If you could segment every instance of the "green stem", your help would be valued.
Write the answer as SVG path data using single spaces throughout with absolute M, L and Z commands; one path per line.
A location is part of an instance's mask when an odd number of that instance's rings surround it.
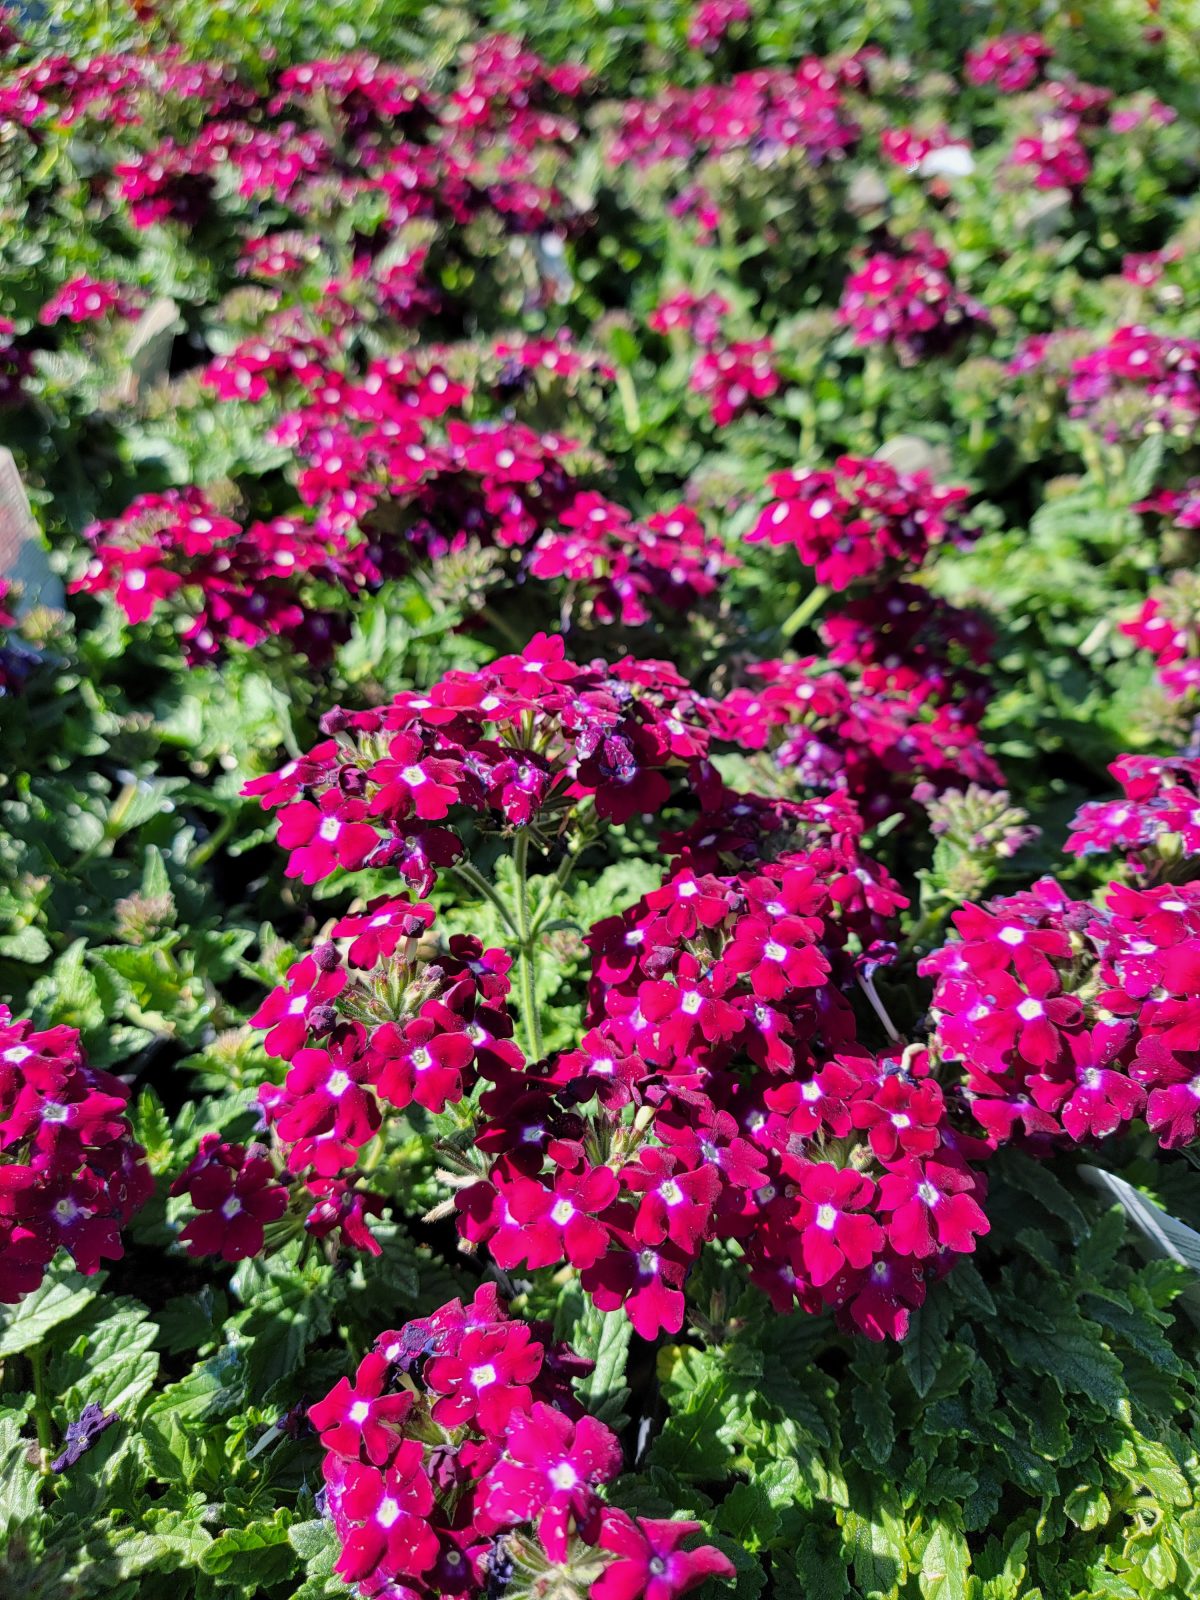
M 497 631 L 517 653 L 523 651 L 529 641 L 520 635 L 490 604 L 485 603 L 478 608 L 478 615 Z
M 569 882 L 580 857 L 590 841 L 584 839 L 565 853 L 550 881 L 549 889 L 531 924 L 531 933 L 535 938 L 550 917 L 559 896 L 564 890 Z
M 817 585 L 804 599 L 788 618 L 781 628 L 781 638 L 788 642 L 821 608 L 829 597 L 830 591 L 826 585 Z
M 53 1443 L 50 1411 L 45 1400 L 45 1380 L 42 1350 L 36 1347 L 29 1352 L 35 1402 L 34 1411 L 40 1455 L 40 1469 L 43 1474 L 49 1474 Z
M 518 921 L 518 947 L 521 988 L 521 1007 L 531 1060 L 539 1061 L 544 1053 L 536 980 L 534 945 L 534 934 L 531 923 L 528 884 L 528 861 L 529 835 L 526 829 L 518 834 L 514 855 L 517 883 L 516 910 Z
M 469 862 L 459 862 L 452 869 L 462 882 L 469 887 L 482 899 L 486 900 L 496 909 L 508 931 L 519 940 L 521 935 L 508 906 L 492 886 Z
M 197 846 L 190 855 L 187 865 L 189 870 L 195 870 L 208 862 L 228 839 L 236 827 L 238 814 L 235 810 L 227 813 L 207 839 Z

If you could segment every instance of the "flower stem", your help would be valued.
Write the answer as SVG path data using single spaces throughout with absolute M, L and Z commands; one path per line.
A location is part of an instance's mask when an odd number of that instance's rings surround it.
M 517 883 L 516 903 L 518 948 L 521 988 L 521 1007 L 525 1031 L 532 1061 L 540 1060 L 544 1052 L 536 979 L 534 940 L 535 936 L 531 923 L 528 884 L 528 861 L 529 835 L 527 829 L 518 833 L 514 855 Z
M 455 865 L 452 869 L 462 882 L 495 908 L 508 931 L 519 940 L 521 935 L 509 907 L 493 887 L 478 871 L 473 865 L 464 861 Z
M 45 1398 L 45 1382 L 43 1356 L 40 1348 L 36 1347 L 29 1352 L 29 1359 L 32 1371 L 33 1389 L 35 1399 L 34 1412 L 40 1455 L 40 1469 L 43 1474 L 49 1474 L 52 1451 L 52 1432 L 50 1411 Z
M 783 640 L 788 641 L 818 612 L 829 597 L 830 591 L 825 585 L 817 585 L 804 599 L 784 623 L 780 631 Z

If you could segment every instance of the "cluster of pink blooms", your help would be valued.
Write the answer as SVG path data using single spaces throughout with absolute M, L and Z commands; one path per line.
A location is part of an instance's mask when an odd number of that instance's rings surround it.
M 128 1091 L 119 1080 L 85 1062 L 77 1030 L 64 1026 L 38 1031 L 29 1020 L 14 1020 L 8 1008 L 0 1005 L 0 1302 L 12 1303 L 37 1287 L 59 1247 L 66 1249 L 81 1273 L 94 1274 L 104 1259 L 117 1260 L 123 1253 L 119 1231 L 148 1200 L 154 1186 L 141 1148 L 133 1141 L 127 1117 Z
M 1010 34 L 996 37 L 967 52 L 965 70 L 967 79 L 976 86 L 994 85 L 1002 94 L 1013 94 L 1028 89 L 1042 77 L 1045 63 L 1054 57 L 1054 49 L 1038 34 Z
M 680 1331 L 684 1313 L 683 1282 L 708 1239 L 738 1240 L 754 1278 L 782 1309 L 835 1307 L 847 1322 L 874 1337 L 900 1336 L 927 1283 L 987 1230 L 980 1179 L 966 1161 L 973 1147 L 950 1128 L 946 1102 L 917 1048 L 876 1056 L 857 1045 L 853 1011 L 831 978 L 831 946 L 846 935 L 838 916 L 856 916 L 853 896 L 840 908 L 825 885 L 834 852 L 826 847 L 720 876 L 681 866 L 630 911 L 598 922 L 586 939 L 594 955 L 590 1009 L 580 1047 L 502 1076 L 482 1097 L 474 1147 L 491 1162 L 485 1179 L 464 1180 L 454 1199 L 461 1233 L 506 1268 L 571 1263 L 598 1308 L 624 1311 L 643 1338 Z
M 664 335 L 682 332 L 699 345 L 712 346 L 720 340 L 723 319 L 729 314 L 731 307 L 724 297 L 714 292 L 698 296 L 687 290 L 680 290 L 660 303 L 646 320 L 652 330 Z
M 4 317 L 0 317 L 0 407 L 8 407 L 20 404 L 24 397 L 23 385 L 32 373 L 32 359 L 30 353 L 23 345 L 13 323 Z
M 912 362 L 946 350 L 974 328 L 990 323 L 984 305 L 957 288 L 950 272 L 950 255 L 921 235 L 888 249 L 870 254 L 846 281 L 837 313 L 838 322 L 852 330 L 855 345 L 894 344 L 901 359 Z
M 346 631 L 345 618 L 311 603 L 309 587 L 318 582 L 353 590 L 360 580 L 345 539 L 286 517 L 244 526 L 217 512 L 202 492 L 192 488 L 139 496 L 119 519 L 93 524 L 84 531 L 94 553 L 83 575 L 71 584 L 73 592 L 110 593 L 130 623 L 142 623 L 163 606 L 178 617 L 180 639 L 187 659 L 193 663 L 214 659 L 233 642 L 250 649 L 277 635 L 314 661 L 326 659 L 334 641 Z
M 960 1063 L 972 1113 L 994 1145 L 1023 1134 L 1035 1141 L 1103 1139 L 1140 1114 L 1167 1148 L 1193 1142 L 1200 1131 L 1200 1079 L 1195 1068 L 1200 1041 L 1200 883 L 1139 888 L 1111 883 L 1101 907 L 1070 899 L 1052 879 L 1042 879 L 1029 891 L 957 911 L 953 920 L 960 937 L 925 959 L 920 971 L 936 978 L 931 1048 L 940 1060 Z
M 250 781 L 244 792 L 280 810 L 279 841 L 289 853 L 288 874 L 312 884 L 340 869 L 391 867 L 419 894 L 433 886 L 438 871 L 462 857 L 463 844 L 452 826 L 460 816 L 497 829 L 529 827 L 591 797 L 598 817 L 615 824 L 662 809 L 678 780 L 703 784 L 712 710 L 667 663 L 625 658 L 616 663 L 575 664 L 566 658 L 562 638 L 537 635 L 521 654 L 502 657 L 475 672 L 451 671 L 425 694 L 405 691 L 382 710 L 328 713 L 321 724 L 330 738 L 276 773 Z
M 590 490 L 580 495 L 558 518 L 560 526 L 544 532 L 532 548 L 527 569 L 535 578 L 564 578 L 583 589 L 598 620 L 640 627 L 651 620 L 654 607 L 673 612 L 689 612 L 716 590 L 722 573 L 738 563 L 717 536 L 708 534 L 696 513 L 683 505 L 636 522 L 628 511 Z
M 710 1577 L 732 1577 L 732 1563 L 712 1546 L 680 1548 L 700 1524 L 633 1517 L 602 1499 L 602 1492 L 622 1470 L 622 1451 L 614 1432 L 584 1411 L 571 1384 L 593 1366 L 555 1338 L 548 1326 L 511 1319 L 493 1284 L 486 1284 L 466 1306 L 456 1299 L 427 1317 L 380 1335 L 355 1372 L 308 1410 L 323 1447 L 324 1504 L 342 1547 L 335 1571 L 364 1596 L 405 1596 L 406 1600 L 493 1595 L 525 1571 L 589 1573 L 589 1600 L 674 1600 Z
M 176 100 L 186 104 L 185 125 L 202 124 L 190 143 L 169 139 L 134 151 L 112 168 L 118 193 L 138 228 L 167 221 L 194 227 L 210 217 L 218 192 L 229 187 L 247 201 L 276 200 L 302 218 L 319 210 L 333 193 L 348 204 L 366 194 L 383 201 L 393 228 L 419 214 L 457 219 L 491 211 L 515 229 L 539 228 L 569 212 L 552 175 L 579 133 L 569 111 L 586 89 L 589 73 L 577 67 L 547 65 L 515 39 L 497 35 L 463 52 L 457 82 L 448 94 L 436 93 L 422 77 L 363 55 L 300 64 L 280 74 L 273 93 L 260 94 L 219 63 L 185 63 L 174 53 L 97 57 L 83 64 L 56 57 L 13 72 L 0 93 L 0 116 L 32 130 L 49 120 L 94 123 L 108 131 L 144 124 L 147 108 Z M 497 159 L 496 133 L 505 133 L 505 154 Z
M 1065 848 L 1075 854 L 1124 853 L 1130 867 L 1143 876 L 1169 867 L 1182 858 L 1200 856 L 1200 760 L 1125 754 L 1108 768 L 1124 792 L 1122 799 L 1085 803 L 1075 816 Z
M 747 541 L 794 545 L 803 563 L 814 568 L 817 581 L 839 591 L 867 577 L 874 579 L 887 567 L 921 565 L 931 547 L 948 539 L 963 543 L 969 534 L 953 512 L 968 497 L 967 489 L 937 485 L 926 472 L 902 473 L 883 460 L 843 456 L 832 470 L 800 469 L 772 474 L 767 481 L 775 497 L 745 536 Z
M 1192 700 L 1200 691 L 1200 594 L 1194 572 L 1180 569 L 1168 584 L 1159 588 L 1145 600 L 1137 615 L 1121 625 L 1121 632 L 1154 657 L 1158 682 L 1167 698 L 1179 701 Z
M 270 993 L 251 1021 L 266 1030 L 265 1050 L 289 1063 L 283 1083 L 263 1086 L 259 1099 L 264 1118 L 276 1136 L 286 1172 L 309 1192 L 305 1228 L 321 1238 L 337 1229 L 349 1244 L 378 1253 L 365 1226 L 367 1213 L 378 1208 L 374 1197 L 360 1187 L 355 1169 L 361 1151 L 377 1136 L 388 1114 L 415 1105 L 435 1114 L 462 1100 L 481 1077 L 493 1078 L 522 1064 L 507 1006 L 509 955 L 462 934 L 451 939 L 448 950 L 430 954 L 422 945 L 434 922 L 432 908 L 404 897 L 381 897 L 335 923 L 329 938 L 291 967 L 283 984 Z
M 1071 416 L 1087 419 L 1109 438 L 1135 437 L 1150 428 L 1191 435 L 1200 420 L 1200 341 L 1178 335 L 1162 335 L 1137 325 L 1120 327 L 1103 346 L 1074 360 L 1068 393 Z
M 65 319 L 75 324 L 102 320 L 111 313 L 119 317 L 129 316 L 134 310 L 135 303 L 126 286 L 116 281 L 94 279 L 86 275 L 79 275 L 67 281 L 41 309 L 38 319 L 43 325 L 53 325 Z
M 737 74 L 727 83 L 705 85 L 694 90 L 672 85 L 649 99 L 626 102 L 608 153 L 612 165 L 631 163 L 641 169 L 674 162 L 687 168 L 698 159 L 748 150 L 753 160 L 766 164 L 783 152 L 799 148 L 812 166 L 841 159 L 857 145 L 860 129 L 847 112 L 843 98 L 843 75 L 820 59 L 808 58 L 793 70 L 763 69 Z
M 1037 134 L 1021 137 L 1015 142 L 1010 159 L 1013 166 L 1033 169 L 1035 186 L 1039 188 L 1063 188 L 1075 191 L 1082 188 L 1091 174 L 1091 159 L 1081 137 L 1082 122 L 1078 116 L 1058 114 L 1043 120 Z
M 752 684 L 732 690 L 718 706 L 718 733 L 747 752 L 768 751 L 774 768 L 804 789 L 831 792 L 843 790 L 875 821 L 906 805 L 915 792 L 928 796 L 975 782 L 989 788 L 1002 787 L 1002 775 L 988 753 L 978 727 L 982 706 L 968 699 L 958 704 L 941 700 L 945 678 L 900 677 L 871 689 L 862 678 L 837 670 L 814 656 L 790 661 L 763 661 L 744 669 Z
M 689 21 L 687 39 L 689 48 L 707 53 L 714 53 L 734 24 L 748 22 L 752 16 L 748 0 L 700 0 Z
M 723 427 L 747 410 L 753 402 L 768 398 L 779 390 L 781 383 L 775 364 L 772 342 L 767 336 L 754 340 L 717 342 L 699 354 L 692 371 L 690 386 L 693 392 L 709 397 L 712 420 L 716 426 Z

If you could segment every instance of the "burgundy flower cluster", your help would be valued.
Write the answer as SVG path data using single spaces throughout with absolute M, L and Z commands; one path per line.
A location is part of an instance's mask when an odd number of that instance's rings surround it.
M 853 1011 L 831 979 L 831 954 L 845 935 L 826 884 L 831 851 L 797 852 L 730 876 L 680 869 L 625 914 L 598 922 L 588 936 L 594 965 L 588 1028 L 577 1049 L 501 1077 L 482 1097 L 474 1148 L 489 1161 L 485 1178 L 464 1177 L 454 1200 L 461 1233 L 506 1268 L 570 1263 L 600 1310 L 623 1309 L 643 1338 L 680 1331 L 684 1313 L 683 1284 L 707 1240 L 737 1240 L 756 1280 L 782 1310 L 836 1308 L 845 1321 L 874 1337 L 900 1336 L 928 1281 L 986 1232 L 982 1180 L 966 1159 L 981 1148 L 952 1131 L 946 1099 L 915 1047 L 875 1057 L 857 1044 Z
M 346 618 L 312 603 L 311 585 L 322 583 L 354 590 L 360 581 L 346 539 L 286 517 L 245 527 L 218 512 L 199 489 L 189 488 L 139 496 L 121 517 L 84 529 L 94 554 L 83 575 L 70 584 L 73 592 L 110 593 L 131 624 L 145 621 L 161 606 L 175 617 L 186 658 L 193 663 L 214 659 L 234 643 L 250 650 L 279 635 L 315 663 L 327 657 L 335 639 L 346 634 Z
M 404 691 L 385 709 L 351 713 L 335 710 L 323 719 L 327 740 L 274 774 L 252 780 L 243 792 L 260 797 L 265 807 L 281 807 L 279 841 L 289 853 L 288 874 L 312 884 L 340 869 L 354 870 L 366 864 L 394 869 L 419 893 L 428 892 L 441 869 L 460 859 L 464 847 L 452 826 L 460 816 L 499 830 L 547 824 L 575 804 L 592 798 L 598 818 L 615 824 L 662 809 L 677 777 L 701 783 L 713 711 L 668 664 L 625 658 L 615 664 L 577 665 L 566 658 L 562 638 L 538 635 L 520 655 L 506 656 L 475 672 L 453 671 L 424 694 Z
M 1177 335 L 1162 335 L 1140 325 L 1120 326 L 1103 346 L 1074 360 L 1068 393 L 1071 416 L 1086 420 L 1109 439 L 1136 438 L 1151 427 L 1190 437 L 1200 420 L 1200 341 Z
M 1169 583 L 1160 587 L 1145 600 L 1137 615 L 1121 625 L 1121 632 L 1154 657 L 1158 682 L 1167 697 L 1175 701 L 1190 701 L 1200 693 L 1200 585 L 1194 572 L 1182 568 L 1173 574 Z
M 37 1287 L 59 1247 L 67 1250 L 80 1272 L 94 1275 L 103 1261 L 122 1257 L 120 1230 L 149 1199 L 154 1185 L 141 1148 L 133 1141 L 127 1116 L 128 1091 L 118 1079 L 87 1064 L 77 1030 L 63 1026 L 37 1031 L 29 1020 L 14 1020 L 8 1008 L 0 1005 L 0 1302 L 12 1303 Z
M 804 564 L 814 568 L 817 581 L 839 591 L 867 577 L 874 579 L 888 568 L 920 566 L 933 546 L 946 540 L 965 542 L 971 535 L 954 511 L 968 498 L 967 489 L 936 485 L 926 472 L 902 473 L 883 460 L 845 456 L 838 459 L 833 470 L 801 469 L 773 474 L 767 479 L 774 497 L 745 536 L 748 543 L 793 544 Z
M 377 1253 L 365 1221 L 376 1200 L 359 1186 L 356 1165 L 361 1152 L 376 1137 L 389 1113 L 415 1105 L 435 1114 L 462 1100 L 479 1079 L 518 1069 L 522 1063 L 507 1006 L 509 955 L 464 935 L 452 937 L 447 951 L 430 951 L 433 908 L 407 899 L 382 897 L 334 923 L 329 938 L 292 966 L 284 983 L 269 994 L 251 1021 L 266 1031 L 265 1050 L 289 1063 L 283 1083 L 263 1086 L 259 1096 L 263 1117 L 276 1136 L 283 1167 L 310 1194 L 304 1226 L 320 1238 L 337 1229 L 350 1245 Z
M 48 326 L 64 320 L 77 324 L 102 320 L 111 314 L 125 318 L 133 313 L 136 303 L 126 286 L 116 281 L 95 279 L 85 274 L 70 278 L 42 307 L 38 317 L 39 322 Z
M 548 1326 L 511 1319 L 493 1284 L 481 1286 L 468 1306 L 454 1300 L 429 1316 L 380 1335 L 351 1380 L 345 1377 L 308 1413 L 324 1448 L 325 1504 L 342 1548 L 335 1570 L 365 1596 L 468 1597 L 496 1594 L 513 1578 L 574 1580 L 567 1592 L 597 1600 L 674 1600 L 709 1577 L 732 1577 L 733 1565 L 713 1547 L 680 1548 L 698 1523 L 636 1518 L 605 1502 L 601 1494 L 622 1469 L 621 1446 L 610 1428 L 585 1413 L 571 1385 L 592 1366 L 554 1338 Z
M 1002 775 L 987 752 L 978 726 L 983 707 L 979 696 L 956 703 L 941 701 L 939 692 L 954 682 L 944 674 L 900 676 L 871 688 L 865 677 L 847 675 L 812 656 L 792 661 L 760 661 L 744 669 L 752 684 L 732 690 L 718 706 L 719 735 L 747 751 L 769 751 L 773 769 L 806 789 L 831 792 L 843 790 L 875 821 L 906 805 L 918 785 L 927 796 L 974 782 L 988 788 L 1002 787 Z
M 993 1145 L 1023 1135 L 1037 1142 L 1066 1138 L 1081 1142 L 1110 1135 L 1140 1114 L 1166 1147 L 1194 1142 L 1200 1130 L 1200 1075 L 1200 883 L 1140 888 L 1110 883 L 1101 907 L 1070 899 L 1052 879 L 1043 879 L 1027 892 L 960 909 L 953 919 L 960 937 L 926 959 L 920 971 L 935 978 L 933 1051 L 940 1060 L 960 1063 L 971 1111 Z
M 587 597 L 592 615 L 599 621 L 640 627 L 650 621 L 656 608 L 675 613 L 690 612 L 717 589 L 722 573 L 739 563 L 717 536 L 708 534 L 696 513 L 683 504 L 636 523 L 628 511 L 591 491 L 579 494 L 559 518 L 560 527 L 546 530 L 532 547 L 527 568 L 532 576 L 549 579 L 564 578 Z
M 259 1145 L 242 1146 L 223 1141 L 218 1133 L 204 1134 L 195 1157 L 171 1185 L 171 1195 L 187 1194 L 198 1215 L 186 1224 L 180 1235 L 190 1257 L 216 1255 L 232 1263 L 259 1254 L 264 1248 L 266 1226 L 281 1219 L 288 1207 L 288 1192 L 276 1179 L 276 1169 L 266 1149 Z
M 950 272 L 950 257 L 927 237 L 922 235 L 870 254 L 846 281 L 837 313 L 838 321 L 852 331 L 855 345 L 893 344 L 901 361 L 914 363 L 928 356 L 945 352 L 973 329 L 990 325 L 985 306 L 956 287 Z
M 1075 815 L 1065 849 L 1074 854 L 1123 853 L 1130 868 L 1142 877 L 1168 873 L 1180 863 L 1200 854 L 1200 759 L 1124 755 L 1108 768 L 1124 792 L 1122 799 L 1085 803 Z
M 1009 34 L 996 37 L 967 52 L 965 69 L 968 80 L 978 86 L 994 85 L 1002 94 L 1015 94 L 1031 87 L 1042 77 L 1045 63 L 1054 57 L 1054 49 L 1038 34 Z

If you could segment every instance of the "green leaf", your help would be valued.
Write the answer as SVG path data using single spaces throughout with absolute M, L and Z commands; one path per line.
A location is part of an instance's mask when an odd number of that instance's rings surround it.
M 103 1279 L 101 1274 L 89 1279 L 65 1266 L 60 1257 L 49 1268 L 40 1286 L 15 1306 L 0 1308 L 0 1358 L 28 1350 L 40 1344 L 51 1331 L 79 1314 L 95 1297 Z
M 275 1519 L 257 1521 L 246 1527 L 229 1529 L 218 1535 L 206 1549 L 199 1563 L 200 1570 L 217 1579 L 219 1584 L 255 1589 L 282 1581 L 293 1573 L 297 1564 L 297 1553 L 289 1542 L 285 1513 L 281 1512 Z
M 601 1312 L 589 1300 L 583 1314 L 576 1324 L 572 1345 L 579 1354 L 596 1363 L 593 1370 L 585 1377 L 576 1381 L 576 1391 L 581 1401 L 592 1415 L 618 1431 L 628 1421 L 624 1408 L 630 1392 L 624 1379 L 633 1326 L 623 1311 Z
M 892 1452 L 895 1436 L 895 1423 L 890 1399 L 885 1384 L 885 1372 L 881 1367 L 864 1371 L 860 1362 L 852 1370 L 855 1381 L 851 1394 L 851 1401 L 854 1417 L 870 1457 L 881 1465 L 887 1461 Z
M 935 1525 L 922 1557 L 919 1578 L 919 1587 L 924 1600 L 961 1600 L 966 1595 L 968 1576 L 970 1569 L 970 1554 L 961 1528 L 946 1520 L 939 1520 Z
M 903 1364 L 918 1396 L 924 1398 L 933 1386 L 946 1348 L 946 1333 L 949 1319 L 944 1297 L 931 1293 L 925 1302 L 912 1316 L 908 1333 L 902 1345 Z
M 779 1530 L 781 1517 L 762 1488 L 755 1483 L 738 1483 L 721 1505 L 717 1514 L 715 1526 L 736 1540 L 746 1549 L 757 1552 L 769 1544 Z

